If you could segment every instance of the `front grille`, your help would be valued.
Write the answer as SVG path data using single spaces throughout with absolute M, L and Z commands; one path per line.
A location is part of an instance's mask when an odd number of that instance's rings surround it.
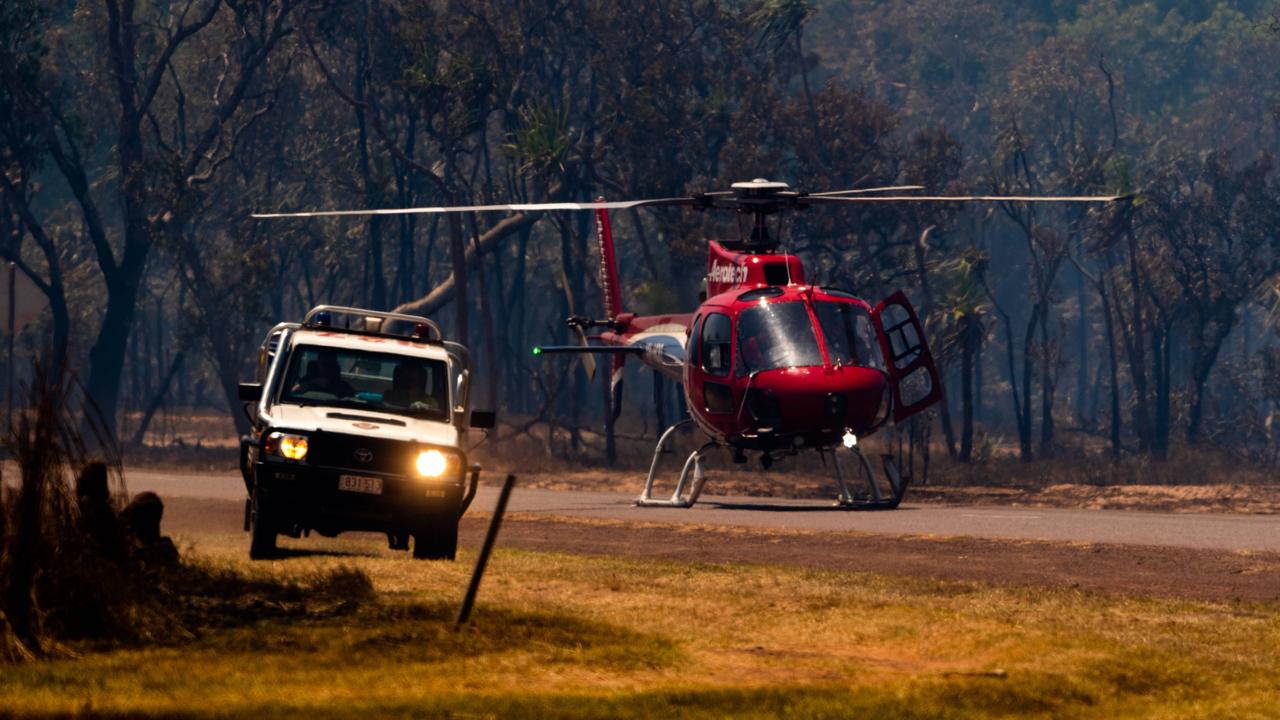
M 419 448 L 416 443 L 327 432 L 316 432 L 310 436 L 308 464 L 325 467 L 348 469 L 354 472 L 371 472 L 404 475 L 412 473 Z

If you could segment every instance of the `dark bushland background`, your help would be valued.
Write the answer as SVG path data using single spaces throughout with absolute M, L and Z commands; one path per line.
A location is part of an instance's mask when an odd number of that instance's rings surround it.
M 10 1 L 0 8 L 0 254 L 16 264 L 27 294 L 45 307 L 19 335 L 18 378 L 47 344 L 50 365 L 73 367 L 130 461 L 220 462 L 245 426 L 234 385 L 252 376 L 257 347 L 269 326 L 323 302 L 428 313 L 474 350 L 480 404 L 497 406 L 507 423 L 486 452 L 563 467 L 616 461 L 603 438 L 604 396 L 572 360 L 531 357 L 532 344 L 572 341 L 562 317 L 600 312 L 591 217 L 561 213 L 254 222 L 249 211 L 667 196 L 763 175 L 813 190 L 912 182 L 939 192 L 1136 193 L 1135 202 L 1119 207 L 873 207 L 812 211 L 789 219 L 785 246 L 805 259 L 811 281 L 851 289 L 873 302 L 901 286 L 925 316 L 947 380 L 947 403 L 906 433 L 959 469 L 1030 461 L 1090 480 L 1114 458 L 1158 480 L 1215 479 L 1235 468 L 1256 478 L 1280 458 L 1280 185 L 1276 170 L 1280 5 L 1266 0 L 1039 1 L 767 0 L 628 3 L 458 0 L 181 0 L 149 3 Z M 639 313 L 693 308 L 705 260 L 704 237 L 724 234 L 727 219 L 666 209 L 615 215 L 626 307 Z M 627 370 L 621 463 L 643 463 L 643 446 L 681 412 L 675 388 L 636 368 Z

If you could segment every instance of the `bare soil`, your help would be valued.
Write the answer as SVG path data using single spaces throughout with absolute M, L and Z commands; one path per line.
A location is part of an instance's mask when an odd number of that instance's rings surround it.
M 502 547 L 576 554 L 715 563 L 741 563 L 788 566 L 1027 586 L 1076 588 L 1088 592 L 1217 601 L 1280 602 L 1280 554 L 1212 551 L 1174 548 L 1020 541 L 763 530 L 543 517 L 517 514 L 505 518 L 498 544 Z M 216 534 L 226 537 L 238 532 L 244 505 L 232 501 L 173 498 L 166 502 L 165 532 L 181 535 Z M 485 514 L 468 513 L 461 526 L 461 543 L 473 547 L 479 544 L 490 520 Z
M 907 502 L 987 506 L 1135 510 L 1165 512 L 1204 512 L 1258 514 L 1280 514 L 1280 482 L 1251 484 L 1165 485 L 1136 484 L 1128 485 L 1098 485 L 1078 483 L 1056 483 L 1044 485 L 912 485 L 908 491 Z M 837 486 L 830 478 L 788 473 L 709 471 L 706 492 L 715 495 L 809 499 L 835 499 Z M 520 475 L 521 487 L 561 490 L 583 490 L 639 493 L 645 482 L 646 472 L 602 469 L 546 472 L 512 468 Z M 486 468 L 485 478 L 491 483 L 499 483 L 504 471 L 490 471 Z M 666 476 L 667 490 L 669 494 L 671 478 Z
M 808 533 L 591 521 L 513 516 L 502 527 L 501 545 L 520 549 L 717 563 L 740 562 L 1020 585 L 1078 588 L 1083 591 L 1204 600 L 1280 601 L 1280 554 L 1208 551 L 1174 548 L 839 533 Z M 463 543 L 479 544 L 486 522 L 477 517 L 464 521 Z

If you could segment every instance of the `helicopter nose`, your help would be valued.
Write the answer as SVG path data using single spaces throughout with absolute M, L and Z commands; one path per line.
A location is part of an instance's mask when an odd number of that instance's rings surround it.
M 857 434 L 864 434 L 873 428 L 884 411 L 883 405 L 887 383 L 881 371 L 866 367 L 847 366 L 840 368 L 794 368 L 764 372 L 756 376 L 746 397 L 746 409 L 761 430 L 784 427 L 788 433 L 797 432 L 807 434 L 843 433 L 847 428 Z

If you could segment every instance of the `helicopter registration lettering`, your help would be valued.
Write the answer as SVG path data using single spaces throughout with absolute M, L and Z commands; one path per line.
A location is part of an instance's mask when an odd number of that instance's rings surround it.
M 709 282 L 728 284 L 739 284 L 745 282 L 747 278 L 748 270 L 747 266 L 737 265 L 729 265 L 713 262 L 707 276 Z

